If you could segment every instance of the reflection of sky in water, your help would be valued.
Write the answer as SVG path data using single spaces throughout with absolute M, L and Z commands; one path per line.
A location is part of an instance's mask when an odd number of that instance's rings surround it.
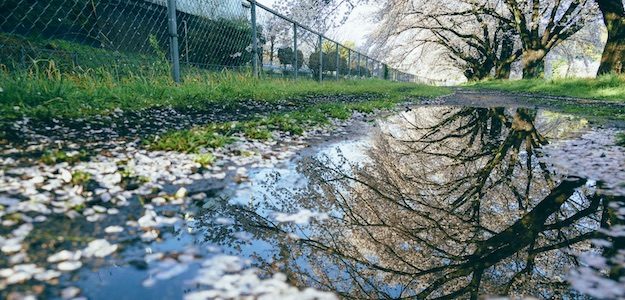
M 235 189 L 224 191 L 223 195 L 230 199 L 229 203 L 243 205 L 250 204 L 251 201 L 263 200 L 262 197 L 268 196 L 267 200 L 271 201 L 270 192 L 277 189 L 285 188 L 289 190 L 293 190 L 305 187 L 308 182 L 305 176 L 298 172 L 296 162 L 290 162 L 284 166 L 277 168 L 269 169 L 265 168 L 252 170 L 249 173 L 249 181 L 235 187 Z M 353 163 L 366 160 L 367 156 L 365 150 L 369 147 L 370 139 L 366 137 L 361 139 L 345 141 L 330 144 L 320 149 L 314 156 L 327 158 L 334 162 L 338 162 L 341 155 Z M 275 184 L 272 183 L 268 190 L 264 183 L 270 180 L 275 174 L 279 177 Z
M 169 232 L 162 241 L 153 243 L 146 248 L 130 245 L 124 249 L 124 260 L 131 265 L 122 264 L 100 268 L 95 271 L 81 270 L 80 279 L 77 283 L 91 299 L 175 299 L 183 296 L 182 291 L 191 287 L 188 282 L 196 275 L 200 261 L 190 264 L 186 272 L 162 282 L 157 282 L 153 287 L 143 288 L 142 284 L 146 278 L 150 278 L 146 269 L 135 267 L 143 264 L 146 253 L 169 252 L 175 252 L 192 246 L 201 249 L 218 250 L 223 253 L 237 255 L 243 257 L 251 257 L 257 255 L 269 261 L 276 250 L 274 245 L 263 240 L 251 239 L 235 248 L 214 247 L 210 243 L 203 241 L 200 227 L 197 234 L 188 234 L 186 226 L 177 223 Z M 249 181 L 239 184 L 231 184 L 218 195 L 228 198 L 231 204 L 245 205 L 259 201 L 272 201 L 271 192 L 277 189 L 293 190 L 305 187 L 308 182 L 307 178 L 297 171 L 297 161 L 292 161 L 270 168 L 249 169 Z M 362 138 L 357 140 L 342 141 L 325 145 L 315 153 L 310 153 L 318 157 L 324 156 L 334 161 L 339 159 L 340 153 L 349 160 L 353 162 L 363 160 L 366 156 L 364 152 L 368 145 L 370 138 Z M 307 268 L 306 262 L 300 259 L 298 262 L 302 268 Z M 210 256 L 209 251 L 199 250 L 205 256 Z M 327 270 L 335 275 L 340 274 L 338 270 Z M 246 234 L 242 233 L 238 236 L 245 238 Z M 267 216 L 272 212 L 264 212 Z
M 200 227 L 195 235 L 188 233 L 185 225 L 178 224 L 166 234 L 163 241 L 151 244 L 149 251 L 144 248 L 143 244 L 129 242 L 123 251 L 124 261 L 123 266 L 113 266 L 101 268 L 97 271 L 81 270 L 79 284 L 91 299 L 122 299 L 181 298 L 183 289 L 192 288 L 187 282 L 195 276 L 199 263 L 191 263 L 188 270 L 180 275 L 161 282 L 149 288 L 141 288 L 141 284 L 148 276 L 148 271 L 134 266 L 142 263 L 146 251 L 157 252 L 179 251 L 195 246 L 204 258 L 212 255 L 207 249 L 210 243 L 205 241 Z M 231 184 L 218 195 L 229 200 L 230 204 L 245 206 L 262 202 L 277 204 L 276 192 L 283 196 L 309 185 L 308 179 L 298 171 L 297 161 L 291 161 L 272 168 L 250 169 L 248 175 L 250 180 L 239 185 Z M 372 145 L 372 135 L 364 138 L 327 144 L 303 154 L 327 159 L 338 164 L 344 158 L 351 163 L 369 162 L 366 150 Z M 270 241 L 254 239 L 250 234 L 238 233 L 239 241 L 219 250 L 225 253 L 253 259 L 255 256 L 271 264 L 277 251 L 276 244 Z M 562 118 L 555 113 L 540 112 L 535 125 L 552 139 L 575 136 L 586 124 L 578 120 Z M 505 261 L 492 270 L 490 276 L 502 275 L 515 267 L 516 262 Z M 336 266 L 328 266 L 324 271 L 331 277 L 347 279 L 347 275 Z M 401 284 L 390 283 L 382 288 L 391 295 L 401 295 Z M 298 257 L 293 263 L 312 274 L 313 269 L 304 258 Z M 420 245 L 403 242 L 398 245 L 404 251 L 412 250 L 417 251 L 423 250 Z M 371 262 L 376 263 L 382 259 L 373 251 L 363 250 L 365 258 Z M 382 128 L 394 134 L 401 132 L 401 127 L 382 123 Z M 505 203 L 495 203 L 490 209 L 495 212 L 505 212 L 507 208 Z M 299 236 L 308 236 L 307 229 L 296 226 L 293 232 Z M 555 275 L 538 266 L 533 272 L 549 277 Z M 256 213 L 271 219 L 274 212 L 257 209 Z M 445 178 L 433 173 L 430 179 L 438 183 L 443 183 Z M 522 162 L 527 158 L 528 154 L 523 148 L 517 154 Z M 590 228 L 594 225 L 589 221 L 581 221 L 577 226 Z M 575 194 L 570 198 L 574 202 L 583 202 L 583 196 Z M 427 115 L 429 108 L 417 108 L 424 111 L 423 118 L 432 118 L 432 115 Z M 571 210 L 576 209 L 567 202 L 562 208 Z M 349 172 L 349 165 L 341 166 L 344 172 Z M 592 188 L 594 182 L 590 180 L 586 187 Z M 402 117 L 408 117 L 412 114 L 402 114 Z M 332 212 L 333 217 L 340 214 L 336 212 Z M 128 266 L 126 262 L 135 262 Z M 487 239 L 490 234 L 482 236 Z

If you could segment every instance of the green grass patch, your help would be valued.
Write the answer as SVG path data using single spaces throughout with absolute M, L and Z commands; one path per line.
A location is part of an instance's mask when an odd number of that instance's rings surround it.
M 88 118 L 95 115 L 106 115 L 118 109 L 130 111 L 162 107 L 172 107 L 187 110 L 211 109 L 212 105 L 227 106 L 235 111 L 241 101 L 252 101 L 261 105 L 312 96 L 372 96 L 377 100 L 358 103 L 328 103 L 313 105 L 303 104 L 295 111 L 278 113 L 248 121 L 213 124 L 187 130 L 170 132 L 160 137 L 151 139 L 147 142 L 149 149 L 196 152 L 204 148 L 218 148 L 232 142 L 236 134 L 258 140 L 268 140 L 276 130 L 298 135 L 311 126 L 327 124 L 331 118 L 347 120 L 354 110 L 369 113 L 379 109 L 387 109 L 401 101 L 422 97 L 433 97 L 449 94 L 450 90 L 446 88 L 406 83 L 389 82 L 377 79 L 329 81 L 319 82 L 306 79 L 257 79 L 244 72 L 211 72 L 204 70 L 188 70 L 182 84 L 174 83 L 169 74 L 169 67 L 161 50 L 155 45 L 152 54 L 120 53 L 59 40 L 40 41 L 12 35 L 0 34 L 0 43 L 8 46 L 1 51 L 19 51 L 15 53 L 0 52 L 7 57 L 13 57 L 12 63 L 0 66 L 0 128 L 7 128 L 12 122 L 23 117 L 45 121 L 57 119 Z M 42 158 L 43 162 L 52 164 L 72 159 L 62 153 L 50 152 Z M 26 52 L 28 62 L 24 63 L 14 58 L 24 55 L 18 52 Z M 48 56 L 37 49 L 54 50 Z M 0 143 L 6 138 L 0 130 Z
M 76 153 L 70 153 L 60 150 L 54 149 L 52 150 L 47 150 L 40 156 L 40 161 L 48 165 L 54 165 L 59 163 L 66 162 L 70 164 L 74 164 L 81 161 L 86 161 L 89 157 L 88 153 L 84 151 L 80 151 Z
M 73 185 L 83 185 L 87 183 L 91 178 L 91 175 L 88 173 L 81 171 L 75 171 L 72 175 L 72 177 L 71 181 Z
M 465 86 L 472 88 L 500 90 L 506 91 L 531 93 L 591 99 L 597 99 L 615 101 L 625 101 L 625 76 L 607 75 L 592 79 L 562 79 L 550 80 L 538 79 L 516 80 L 494 80 L 469 83 Z
M 208 167 L 212 165 L 215 161 L 215 156 L 211 153 L 204 153 L 200 154 L 197 154 L 195 158 L 195 161 L 204 167 Z
M 625 132 L 619 132 L 621 133 L 617 134 L 616 144 L 619 146 L 621 146 L 625 147 Z
M 60 40 L 41 40 L 0 33 L 0 44 L 4 45 L 0 53 L 7 60 L 0 60 L 0 111 L 4 120 L 9 121 L 25 116 L 36 119 L 67 118 L 79 118 L 108 113 L 118 108 L 124 110 L 136 110 L 154 107 L 181 107 L 189 109 L 205 107 L 212 103 L 236 105 L 237 101 L 246 100 L 268 102 L 313 95 L 354 95 L 375 94 L 388 97 L 400 95 L 404 97 L 434 97 L 449 93 L 449 89 L 405 83 L 397 83 L 379 80 L 328 81 L 321 83 L 312 80 L 302 79 L 295 81 L 287 79 L 256 79 L 244 72 L 212 72 L 200 69 L 184 70 L 183 84 L 176 84 L 171 80 L 169 65 L 165 57 L 165 53 L 155 42 L 150 53 L 122 53 Z M 251 135 L 263 135 L 263 132 L 250 132 Z M 336 112 L 338 118 L 344 113 Z

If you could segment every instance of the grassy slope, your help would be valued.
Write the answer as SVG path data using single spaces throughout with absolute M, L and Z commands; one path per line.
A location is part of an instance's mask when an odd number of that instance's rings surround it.
M 246 99 L 250 99 L 265 102 L 307 95 L 368 94 L 372 93 L 389 96 L 403 95 L 424 96 L 435 96 L 446 92 L 446 89 L 410 84 L 394 83 L 376 80 L 358 81 L 325 82 L 321 84 L 313 81 L 303 80 L 296 82 L 285 80 L 256 80 L 244 75 L 228 73 L 202 76 L 187 77 L 184 84 L 176 85 L 166 76 L 148 78 L 144 77 L 128 78 L 121 80 L 116 80 L 106 74 L 83 74 L 79 75 L 57 74 L 50 74 L 29 75 L 19 76 L 0 74 L 0 113 L 7 118 L 23 115 L 43 119 L 52 117 L 61 118 L 78 117 L 106 113 L 116 108 L 131 110 L 162 106 L 187 107 L 200 107 L 210 102 L 229 102 Z
M 136 110 L 153 107 L 168 106 L 199 109 L 212 103 L 226 103 L 236 105 L 238 101 L 251 99 L 260 103 L 311 95 L 375 95 L 373 100 L 355 103 L 326 103 L 309 106 L 289 113 L 279 112 L 269 116 L 241 122 L 214 123 L 188 130 L 174 131 L 159 137 L 147 137 L 145 141 L 148 147 L 154 150 L 171 150 L 187 152 L 197 152 L 203 148 L 217 148 L 231 142 L 235 134 L 242 134 L 249 138 L 263 140 L 271 138 L 271 131 L 277 130 L 286 131 L 296 135 L 313 126 L 327 124 L 331 118 L 347 119 L 353 111 L 371 112 L 376 109 L 387 109 L 409 98 L 420 97 L 434 97 L 449 93 L 449 89 L 408 83 L 400 83 L 377 80 L 331 81 L 320 83 L 308 80 L 255 79 L 245 74 L 231 73 L 207 74 L 186 77 L 183 84 L 175 84 L 166 76 L 139 76 L 116 79 L 107 72 L 88 72 L 77 75 L 57 72 L 53 69 L 26 73 L 19 76 L 0 72 L 0 112 L 3 117 L 1 123 L 9 123 L 23 116 L 44 120 L 52 118 L 80 118 L 98 114 L 106 114 L 118 108 L 125 110 Z
M 164 53 L 154 45 L 153 55 L 114 52 L 60 40 L 41 41 L 20 36 L 0 34 L 0 44 L 10 48 L 0 49 L 0 55 L 6 55 L 10 70 L 12 64 L 19 63 L 14 49 L 26 49 L 28 68 L 20 73 L 2 71 L 7 68 L 0 65 L 0 114 L 6 119 L 14 119 L 23 115 L 43 119 L 54 117 L 58 118 L 81 117 L 97 114 L 104 114 L 116 108 L 131 110 L 162 106 L 187 107 L 200 107 L 210 102 L 234 102 L 245 99 L 265 102 L 306 95 L 369 94 L 373 93 L 390 95 L 405 89 L 412 89 L 416 85 L 393 83 L 373 80 L 369 81 L 348 81 L 319 83 L 302 79 L 296 83 L 288 80 L 255 80 L 247 74 L 226 72 L 218 73 L 201 70 L 187 70 L 184 84 L 178 85 L 171 81 Z M 445 93 L 444 89 L 420 86 L 415 96 L 434 96 Z M 69 52 L 76 54 L 79 65 L 67 67 Z M 48 54 L 34 49 L 45 49 L 59 51 Z M 31 59 L 32 55 L 46 59 Z
M 269 139 L 273 129 L 300 135 L 307 127 L 329 123 L 330 118 L 346 119 L 355 111 L 370 112 L 376 109 L 390 108 L 409 97 L 434 97 L 449 93 L 449 89 L 408 83 L 397 83 L 379 80 L 329 81 L 321 83 L 309 80 L 254 79 L 249 74 L 225 72 L 218 73 L 199 70 L 184 78 L 184 84 L 175 84 L 170 78 L 167 64 L 154 57 L 165 56 L 155 48 L 155 56 L 112 52 L 59 40 L 45 41 L 30 40 L 18 36 L 0 35 L 0 43 L 16 48 L 35 49 L 51 49 L 76 53 L 80 64 L 74 67 L 65 52 L 55 53 L 45 59 L 30 61 L 28 70 L 17 72 L 0 72 L 0 113 L 3 117 L 0 122 L 6 125 L 23 116 L 43 120 L 54 118 L 81 118 L 99 114 L 106 114 L 118 108 L 126 111 L 165 106 L 200 109 L 214 103 L 236 105 L 239 100 L 254 100 L 260 103 L 312 95 L 376 95 L 374 100 L 356 103 L 328 103 L 309 106 L 289 113 L 279 112 L 266 117 L 242 122 L 215 123 L 187 130 L 171 132 L 163 136 L 146 138 L 146 142 L 151 149 L 196 152 L 203 148 L 217 148 L 231 141 L 234 135 L 241 134 L 254 139 Z M 31 55 L 39 55 L 36 50 Z
M 544 94 L 559 96 L 566 96 L 579 98 L 596 99 L 625 102 L 625 76 L 603 76 L 596 79 L 568 79 L 548 80 L 538 79 L 511 81 L 498 80 L 477 82 L 466 85 L 471 88 L 490 89 L 517 92 Z

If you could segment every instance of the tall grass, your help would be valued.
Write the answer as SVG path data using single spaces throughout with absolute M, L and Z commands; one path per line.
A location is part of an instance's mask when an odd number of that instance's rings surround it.
M 606 75 L 593 79 L 558 79 L 554 80 L 532 79 L 514 81 L 510 80 L 498 80 L 475 82 L 466 85 L 474 88 L 491 89 L 518 92 L 536 93 L 560 96 L 617 101 L 625 101 L 625 75 Z
M 431 97 L 447 93 L 447 89 L 406 83 L 396 83 L 379 80 L 325 82 L 321 83 L 310 80 L 256 79 L 246 74 L 231 72 L 206 72 L 199 74 L 186 76 L 182 84 L 175 84 L 166 72 L 154 72 L 154 74 L 129 74 L 120 78 L 108 69 L 87 69 L 80 72 L 62 73 L 57 70 L 53 61 L 47 61 L 34 64 L 28 71 L 18 73 L 5 71 L 0 73 L 0 112 L 6 118 L 24 115 L 36 118 L 63 118 L 82 117 L 97 114 L 105 114 L 117 108 L 128 110 L 167 106 L 191 108 L 195 107 L 200 108 L 212 102 L 235 102 L 241 100 L 251 100 L 266 102 L 308 95 L 336 95 L 345 94 L 358 95 L 367 94 L 415 96 Z

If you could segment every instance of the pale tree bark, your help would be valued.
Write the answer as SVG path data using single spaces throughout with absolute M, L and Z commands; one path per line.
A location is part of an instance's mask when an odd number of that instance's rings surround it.
M 625 70 L 625 9 L 622 2 L 619 0 L 597 0 L 597 2 L 603 15 L 603 19 L 608 31 L 608 39 L 602 57 L 601 64 L 597 74 L 600 75 L 611 73 L 622 74 Z

